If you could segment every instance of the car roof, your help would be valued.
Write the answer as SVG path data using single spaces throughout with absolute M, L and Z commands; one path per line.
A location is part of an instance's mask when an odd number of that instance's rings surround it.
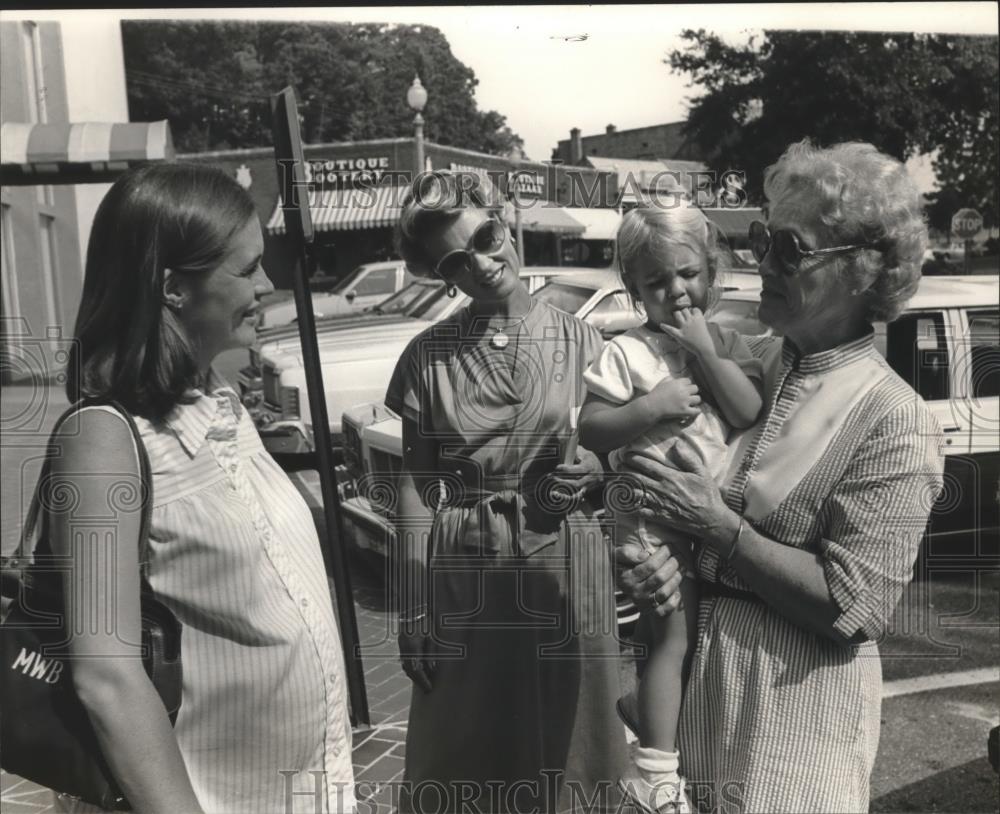
M 387 261 L 376 261 L 359 264 L 354 270 L 356 271 L 360 269 L 372 269 L 374 270 L 386 268 L 396 268 L 404 264 L 404 260 L 391 260 Z
M 988 305 L 997 306 L 1000 295 L 1000 277 L 993 275 L 962 275 L 942 277 L 932 276 L 922 278 L 919 289 L 908 305 L 909 309 L 923 309 L 945 307 L 961 307 Z
M 997 305 L 1000 294 L 1000 277 L 992 275 L 958 275 L 944 277 L 932 276 L 922 277 L 918 290 L 907 304 L 907 310 L 919 310 Z M 760 280 L 758 276 L 755 284 L 741 285 L 738 289 L 725 292 L 724 297 L 731 300 L 746 301 L 757 301 L 760 293 Z
M 620 289 L 624 286 L 617 271 L 611 268 L 601 269 L 573 267 L 547 267 L 545 272 L 556 278 L 564 277 L 569 279 L 558 279 L 552 281 L 568 284 L 576 283 L 599 290 L 609 288 Z M 542 267 L 535 267 L 535 270 L 541 270 Z
M 594 269 L 588 269 L 572 267 L 526 266 L 520 269 L 520 277 L 527 277 L 537 276 L 546 277 L 555 277 L 565 275 L 575 275 L 582 272 L 584 273 L 592 271 Z M 435 277 L 415 277 L 414 282 L 424 285 L 433 286 L 438 286 L 443 285 L 443 281 Z

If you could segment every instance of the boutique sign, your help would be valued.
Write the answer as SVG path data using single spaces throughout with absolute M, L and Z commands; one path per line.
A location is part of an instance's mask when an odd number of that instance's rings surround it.
M 306 161 L 306 182 L 320 187 L 335 188 L 342 187 L 371 186 L 380 182 L 390 169 L 390 160 L 388 156 L 368 156 L 362 157 L 315 159 Z

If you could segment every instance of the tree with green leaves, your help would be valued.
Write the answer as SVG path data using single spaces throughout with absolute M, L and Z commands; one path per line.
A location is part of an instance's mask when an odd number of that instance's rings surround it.
M 434 142 L 495 154 L 505 154 L 524 143 L 507 125 L 505 117 L 496 111 L 479 111 L 474 97 L 477 80 L 473 71 L 454 56 L 445 37 L 437 28 L 412 25 L 193 21 L 122 21 L 122 34 L 130 115 L 135 120 L 169 119 L 179 152 L 185 152 L 266 146 L 271 144 L 268 96 L 289 84 L 297 91 L 304 141 L 314 143 L 412 136 L 413 111 L 406 106 L 405 94 L 417 74 L 429 92 L 424 136 Z
M 821 146 L 844 141 L 866 141 L 902 161 L 917 154 L 931 154 L 939 189 L 929 196 L 928 215 L 932 226 L 946 232 L 952 213 L 961 206 L 978 208 L 988 225 L 998 224 L 998 188 L 1000 145 L 1000 79 L 997 38 L 903 33 L 766 31 L 737 46 L 703 30 L 684 30 L 685 47 L 671 52 L 665 61 L 674 72 L 689 74 L 704 93 L 692 100 L 686 133 L 701 147 L 711 168 L 721 173 L 731 168 L 746 171 L 750 200 L 761 200 L 763 172 L 789 144 L 808 137 Z

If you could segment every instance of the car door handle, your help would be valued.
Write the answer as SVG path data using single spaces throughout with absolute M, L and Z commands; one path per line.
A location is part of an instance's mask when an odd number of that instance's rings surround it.
M 954 427 L 947 427 L 943 428 L 943 432 L 947 433 L 951 433 L 958 432 L 962 431 L 962 428 L 956 426 Z

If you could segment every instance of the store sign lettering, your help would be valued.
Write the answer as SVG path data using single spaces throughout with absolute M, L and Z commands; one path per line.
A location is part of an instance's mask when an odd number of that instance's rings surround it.
M 450 171 L 457 173 L 470 173 L 481 179 L 488 189 L 492 188 L 505 189 L 507 197 L 515 197 L 519 199 L 544 198 L 545 179 L 542 174 L 533 170 L 523 169 L 515 170 L 493 169 L 455 163 L 450 163 Z
M 319 185 L 351 185 L 361 182 L 378 182 L 389 169 L 389 159 L 386 155 L 377 157 L 339 158 L 306 161 L 306 182 Z
M 542 197 L 544 193 L 544 179 L 542 175 L 533 171 L 523 170 L 518 170 L 510 173 L 508 179 L 508 188 L 509 194 L 520 196 Z

